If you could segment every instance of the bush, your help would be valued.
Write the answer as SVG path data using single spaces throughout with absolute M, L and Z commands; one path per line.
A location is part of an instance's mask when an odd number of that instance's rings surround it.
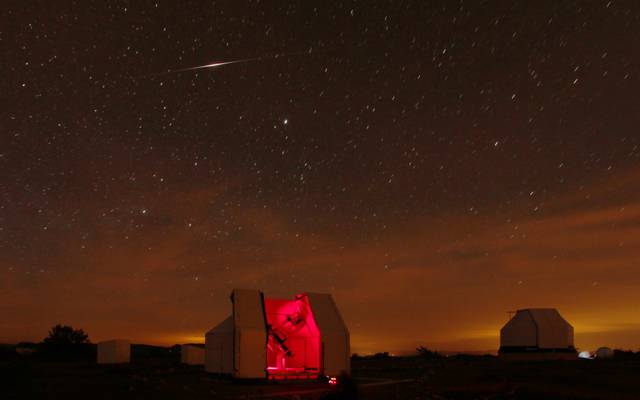
M 62 325 L 58 324 L 51 329 L 48 335 L 42 342 L 39 347 L 39 353 L 47 356 L 52 355 L 57 358 L 70 356 L 74 358 L 78 356 L 87 357 L 93 357 L 96 352 L 95 346 L 90 343 L 88 335 L 81 329 L 75 329 L 70 326 Z
M 43 341 L 44 345 L 63 346 L 70 346 L 90 343 L 88 336 L 82 329 L 74 329 L 70 326 L 62 325 L 58 324 L 51 329 L 47 337 Z
M 420 357 L 430 359 L 435 359 L 442 358 L 442 355 L 436 351 L 429 350 L 429 349 L 423 346 L 419 346 L 421 347 L 416 348 L 417 355 Z
M 633 352 L 632 350 L 628 350 L 614 349 L 614 358 L 616 359 L 627 360 L 631 360 L 640 359 L 640 351 L 638 352 Z

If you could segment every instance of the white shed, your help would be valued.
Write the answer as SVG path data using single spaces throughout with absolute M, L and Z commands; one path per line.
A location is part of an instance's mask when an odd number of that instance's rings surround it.
M 597 349 L 595 353 L 595 357 L 598 359 L 602 359 L 613 358 L 614 356 L 614 352 L 611 348 L 607 347 L 601 347 Z
M 107 364 L 130 363 L 130 350 L 131 346 L 129 340 L 117 339 L 97 343 L 97 364 Z
M 500 331 L 500 348 L 499 353 L 502 355 L 532 353 L 556 354 L 556 355 L 542 358 L 575 358 L 576 353 L 574 346 L 574 329 L 560 314 L 555 308 L 534 308 L 518 310 L 515 314 Z
M 204 365 L 205 351 L 204 347 L 195 345 L 187 345 L 181 345 L 181 363 L 191 365 Z

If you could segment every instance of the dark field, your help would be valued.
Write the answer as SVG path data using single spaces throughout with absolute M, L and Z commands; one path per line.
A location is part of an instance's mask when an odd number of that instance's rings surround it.
M 353 375 L 359 398 L 364 399 L 640 399 L 640 360 L 636 357 L 607 360 L 582 360 L 558 362 L 504 362 L 494 357 L 459 356 L 431 360 L 415 357 L 373 359 L 365 358 L 353 360 Z M 259 383 L 235 382 L 203 372 L 202 368 L 179 365 L 177 355 L 166 350 L 134 349 L 131 365 L 109 366 L 97 366 L 88 355 L 65 358 L 39 355 L 21 356 L 5 354 L 0 360 L 0 399 L 30 398 L 51 399 L 189 399 L 212 398 L 247 399 L 255 398 L 274 399 L 304 399 L 341 398 L 335 388 L 325 383 L 314 382 L 300 383 Z

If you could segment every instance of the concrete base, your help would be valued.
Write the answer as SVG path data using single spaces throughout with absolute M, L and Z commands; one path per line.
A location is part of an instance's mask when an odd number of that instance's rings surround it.
M 504 353 L 499 353 L 499 358 L 503 360 L 510 361 L 536 361 L 559 360 L 577 360 L 578 356 L 577 352 L 509 352 Z

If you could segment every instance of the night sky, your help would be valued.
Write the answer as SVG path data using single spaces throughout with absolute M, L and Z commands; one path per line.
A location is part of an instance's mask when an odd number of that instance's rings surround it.
M 202 334 L 231 313 L 229 295 L 233 287 L 262 289 L 268 296 L 290 296 L 303 291 L 332 292 L 350 329 L 354 352 L 410 351 L 418 345 L 447 350 L 497 350 L 499 330 L 512 310 L 529 307 L 555 307 L 576 327 L 576 347 L 640 347 L 640 263 L 640 6 L 637 2 L 513 1 L 230 1 L 3 2 L 0 14 L 0 342 L 42 339 L 53 324 L 64 323 L 86 330 L 93 341 L 123 336 L 137 342 L 168 344 L 203 340 Z M 249 61 L 193 71 L 170 72 L 211 63 L 250 59 Z

